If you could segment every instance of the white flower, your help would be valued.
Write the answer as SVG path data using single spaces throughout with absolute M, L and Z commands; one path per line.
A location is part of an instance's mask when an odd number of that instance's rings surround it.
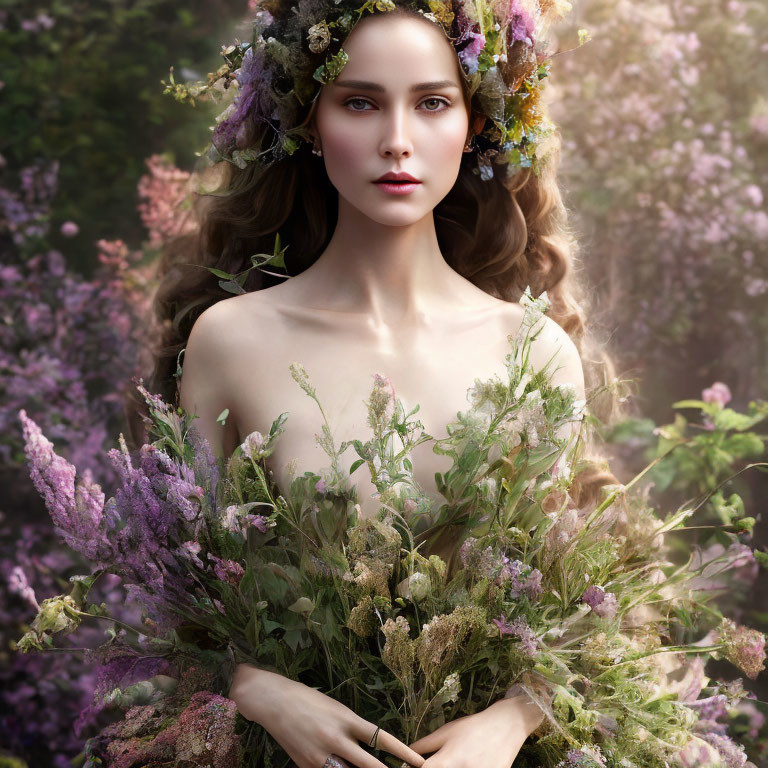
M 230 505 L 225 510 L 223 520 L 226 529 L 234 533 L 240 533 L 241 531 L 240 525 L 237 512 L 238 512 L 238 505 Z
M 411 597 L 415 602 L 419 602 L 429 595 L 431 588 L 431 581 L 428 575 L 420 572 L 416 572 L 409 577 L 408 587 Z
M 259 431 L 254 431 L 246 437 L 240 447 L 244 455 L 250 459 L 255 461 L 261 457 L 265 442 L 264 438 Z
M 460 681 L 458 673 L 454 672 L 447 676 L 436 696 L 440 703 L 444 704 L 457 701 L 461 688 Z
M 514 396 L 515 400 L 519 399 L 528 383 L 532 377 L 530 373 L 526 372 L 522 376 L 520 381 L 514 392 Z
M 525 399 L 526 407 L 532 409 L 540 407 L 542 400 L 542 396 L 540 390 L 537 389 L 532 391 L 527 394 Z

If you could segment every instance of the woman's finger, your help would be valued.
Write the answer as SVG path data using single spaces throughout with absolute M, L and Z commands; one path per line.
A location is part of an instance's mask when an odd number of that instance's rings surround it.
M 376 738 L 376 749 L 385 751 L 399 758 L 415 768 L 420 768 L 425 759 L 407 745 L 385 730 L 380 729 Z M 376 729 L 375 725 L 361 718 L 358 722 L 355 734 L 358 739 L 369 745 Z
M 356 768 L 389 768 L 384 764 L 357 744 L 350 741 L 338 747 L 341 756 Z
M 421 754 L 434 752 L 442 747 L 448 735 L 448 729 L 446 724 L 431 733 L 412 743 L 409 748 Z

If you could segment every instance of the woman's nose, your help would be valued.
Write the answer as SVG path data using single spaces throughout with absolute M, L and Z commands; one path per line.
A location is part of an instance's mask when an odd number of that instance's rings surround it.
M 411 129 L 407 107 L 401 106 L 393 106 L 385 115 L 381 129 L 382 133 L 380 145 L 382 154 L 398 156 L 411 154 L 413 150 L 411 135 Z

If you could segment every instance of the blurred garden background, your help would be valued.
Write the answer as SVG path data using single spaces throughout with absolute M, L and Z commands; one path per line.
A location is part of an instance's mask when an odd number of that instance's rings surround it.
M 108 493 L 113 479 L 107 454 L 125 427 L 123 395 L 140 372 L 155 263 L 165 242 L 194 226 L 186 209 L 193 169 L 200 169 L 215 110 L 204 103 L 192 109 L 162 94 L 172 65 L 177 81 L 202 79 L 220 66 L 220 45 L 247 32 L 248 0 L 193 0 L 182 5 L 168 0 L 32 1 L 0 0 L 0 630 L 0 766 L 62 767 L 83 762 L 83 743 L 109 715 L 115 691 L 106 691 L 81 653 L 16 654 L 13 646 L 43 598 L 58 593 L 78 568 L 77 557 L 60 543 L 28 476 L 18 413 L 23 408 L 80 472 L 91 471 Z M 681 448 L 650 472 L 649 492 L 666 508 L 716 489 L 705 507 L 712 520 L 731 524 L 743 541 L 768 549 L 768 477 L 763 468 L 741 469 L 766 459 L 768 367 L 768 113 L 768 4 L 763 0 L 576 0 L 560 47 L 573 47 L 577 28 L 588 29 L 590 41 L 553 61 L 550 95 L 552 116 L 563 137 L 561 183 L 581 245 L 580 266 L 595 309 L 591 321 L 602 334 L 621 378 L 633 380 L 629 417 L 604 429 L 617 476 L 630 477 L 676 442 Z M 729 546 L 740 566 L 723 590 L 730 616 L 768 630 L 768 580 L 764 567 L 731 540 L 699 539 L 698 557 Z M 746 744 L 751 761 L 768 766 L 765 675 L 746 683 L 755 700 L 721 714 L 722 724 Z M 123 598 L 117 579 L 103 587 L 103 600 L 119 603 Z M 713 679 L 730 672 L 716 663 L 706 670 Z M 93 621 L 94 638 L 105 631 Z

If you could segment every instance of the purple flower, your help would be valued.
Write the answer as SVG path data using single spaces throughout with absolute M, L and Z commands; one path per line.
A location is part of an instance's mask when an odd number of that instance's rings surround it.
M 247 145 L 247 129 L 249 124 L 261 124 L 271 119 L 274 111 L 274 105 L 271 99 L 272 73 L 266 65 L 265 53 L 261 50 L 250 47 L 244 55 L 240 69 L 235 74 L 239 87 L 239 91 L 232 104 L 222 115 L 214 131 L 212 141 L 217 150 L 223 155 L 231 152 L 235 149 L 245 149 Z
M 600 587 L 593 585 L 586 589 L 581 598 L 583 602 L 590 606 L 597 615 L 604 618 L 611 618 L 615 616 L 618 608 L 617 600 L 615 594 L 610 592 L 606 592 Z
M 744 768 L 747 764 L 747 757 L 743 745 L 738 745 L 731 739 L 727 736 L 715 733 L 706 733 L 697 734 L 704 741 L 714 747 L 722 761 L 725 768 Z
M 269 526 L 267 521 L 268 519 L 264 515 L 254 514 L 249 514 L 244 517 L 244 521 L 254 526 L 262 533 L 266 533 Z
M 62 534 L 68 546 L 82 553 L 91 560 L 103 561 L 112 554 L 112 546 L 106 537 L 102 525 L 105 497 L 99 485 L 93 482 L 90 471 L 86 470 L 81 481 L 75 484 L 76 468 L 53 451 L 53 444 L 44 436 L 36 423 L 27 417 L 23 409 L 18 413 L 23 429 L 26 456 L 30 466 L 30 475 L 36 489 L 42 496 L 53 521 Z
M 506 555 L 502 557 L 503 566 L 499 577 L 502 581 L 511 580 L 510 595 L 514 600 L 524 594 L 532 601 L 538 600 L 542 593 L 542 573 L 537 569 L 533 568 L 519 560 L 511 561 Z
M 461 61 L 467 68 L 469 74 L 474 73 L 478 67 L 478 58 L 484 47 L 486 42 L 485 37 L 481 32 L 477 33 L 473 31 L 469 33 L 470 42 L 457 53 Z
M 177 550 L 180 556 L 187 559 L 202 570 L 205 566 L 198 556 L 202 548 L 200 543 L 195 541 L 185 541 Z
M 505 15 L 507 20 L 508 26 L 507 34 L 508 46 L 517 41 L 522 41 L 530 46 L 534 45 L 533 37 L 535 26 L 535 21 L 523 4 L 522 0 L 511 0 Z
M 242 565 L 234 561 L 220 558 L 209 552 L 208 557 L 214 564 L 214 573 L 219 580 L 227 582 L 236 587 L 239 586 L 245 571 Z
M 498 628 L 501 634 L 512 634 L 516 636 L 520 639 L 522 649 L 527 655 L 532 657 L 536 655 L 538 644 L 536 635 L 523 617 L 518 617 L 510 624 L 507 620 L 506 616 L 502 614 L 498 619 L 491 620 Z
M 687 702 L 687 705 L 698 712 L 699 716 L 699 720 L 715 721 L 728 715 L 728 700 L 726 694 L 716 694 L 716 695 L 696 700 L 691 702 Z

